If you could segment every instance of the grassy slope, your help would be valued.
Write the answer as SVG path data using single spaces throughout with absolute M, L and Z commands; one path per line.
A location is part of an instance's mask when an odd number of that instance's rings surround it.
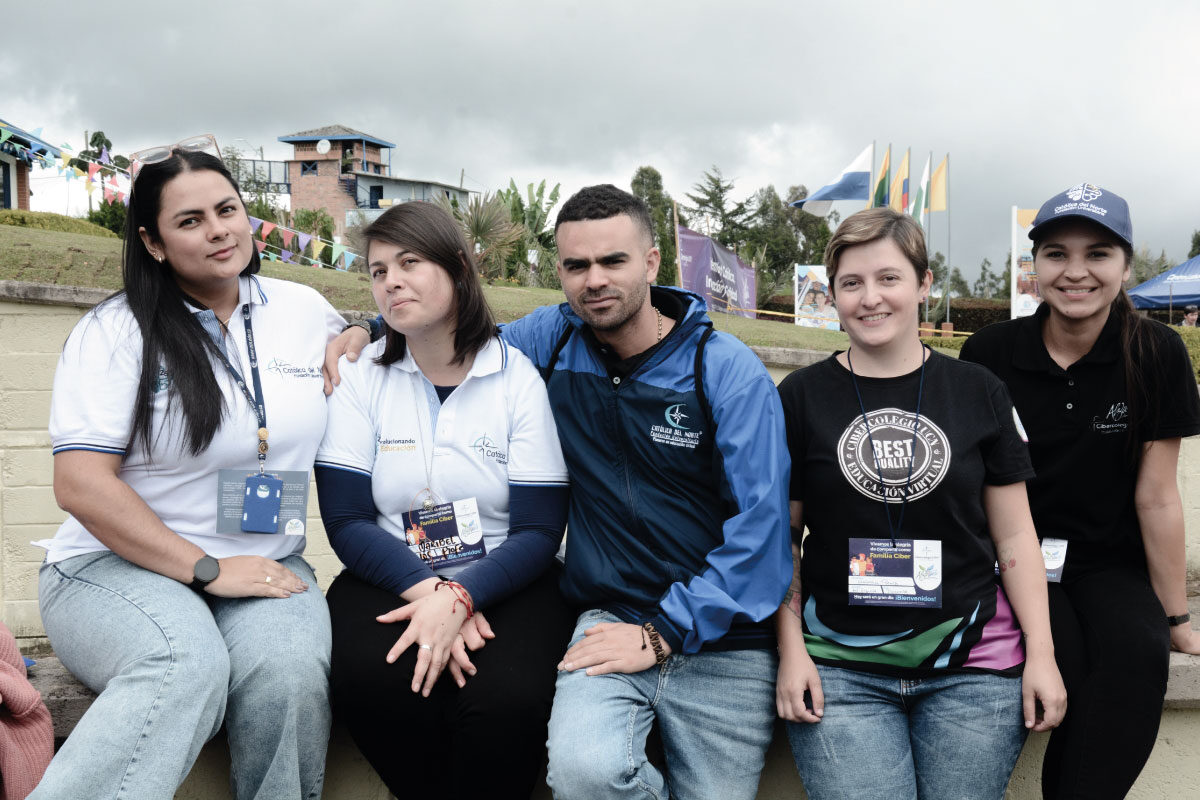
M 120 289 L 121 240 L 0 225 L 0 278 L 51 284 Z M 778 322 L 748 319 L 714 312 L 712 318 L 717 328 L 734 334 L 748 344 L 829 351 L 846 348 L 847 337 L 841 333 L 803 328 Z M 365 274 L 315 269 L 267 262 L 263 267 L 263 274 L 308 284 L 322 292 L 337 309 L 372 311 L 375 307 Z M 557 290 L 493 286 L 484 288 L 489 301 L 499 321 L 511 321 L 539 306 L 562 302 L 562 294 Z

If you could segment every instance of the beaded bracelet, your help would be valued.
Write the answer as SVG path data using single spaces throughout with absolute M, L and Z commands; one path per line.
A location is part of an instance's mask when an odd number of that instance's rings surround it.
M 435 586 L 435 592 L 443 586 L 447 586 L 457 596 L 452 606 L 452 613 L 457 607 L 461 602 L 467 613 L 466 619 L 471 619 L 474 613 L 473 602 L 469 593 L 461 584 L 455 581 L 439 581 Z

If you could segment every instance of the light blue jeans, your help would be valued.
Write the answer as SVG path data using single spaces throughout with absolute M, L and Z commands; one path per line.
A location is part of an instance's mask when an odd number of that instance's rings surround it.
M 69 798 L 149 800 L 172 798 L 203 746 L 225 722 L 231 754 L 233 796 L 239 800 L 320 797 L 330 724 L 328 679 L 331 636 L 328 609 L 309 565 L 298 555 L 280 561 L 309 584 L 308 590 L 285 599 L 203 597 L 179 582 L 131 564 L 110 551 L 78 556 L 41 567 L 39 593 L 42 619 L 56 654 L 70 671 L 99 695 L 53 760 L 32 799 Z
M 825 702 L 823 719 L 817 723 L 786 723 L 796 765 L 811 800 L 1001 800 L 1025 739 L 1020 678 L 976 673 L 958 673 L 926 679 L 900 679 L 855 670 L 818 665 Z
M 582 670 L 559 673 L 549 728 L 548 784 L 558 800 L 601 800 L 621 798 L 754 800 L 775 717 L 775 680 L 778 658 L 773 650 L 742 650 L 669 656 L 663 664 L 638 673 L 589 676 Z M 646 740 L 655 719 L 659 725 L 669 779 L 646 759 Z M 571 644 L 583 638 L 583 631 L 601 622 L 621 621 L 609 613 L 593 609 L 580 615 Z

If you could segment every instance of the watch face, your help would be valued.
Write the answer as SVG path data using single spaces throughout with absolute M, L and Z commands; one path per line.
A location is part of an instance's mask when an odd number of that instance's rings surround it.
M 218 561 L 214 558 L 210 556 L 204 556 L 198 561 L 194 567 L 194 575 L 197 580 L 207 584 L 213 581 L 219 576 L 220 568 Z

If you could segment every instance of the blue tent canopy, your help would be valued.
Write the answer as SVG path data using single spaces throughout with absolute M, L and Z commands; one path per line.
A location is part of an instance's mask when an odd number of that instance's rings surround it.
M 1180 308 L 1189 304 L 1200 305 L 1200 255 L 1172 268 L 1127 291 L 1137 309 L 1165 309 L 1169 307 Z

